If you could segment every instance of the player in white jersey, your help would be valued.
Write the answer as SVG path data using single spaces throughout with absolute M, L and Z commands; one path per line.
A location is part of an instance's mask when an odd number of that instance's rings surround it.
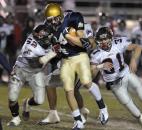
M 27 99 L 24 101 L 23 110 L 23 117 L 26 121 L 29 117 L 29 111 L 27 106 L 34 106 L 42 104 L 44 102 L 45 94 L 45 84 L 44 75 L 43 71 L 44 67 L 48 61 L 47 62 L 47 56 L 50 57 L 48 60 L 53 57 L 57 54 L 51 50 L 50 45 L 50 32 L 45 27 L 45 25 L 39 25 L 34 29 L 32 34 L 29 35 L 23 46 L 21 50 L 21 54 L 18 57 L 11 73 L 10 79 L 8 87 L 9 87 L 8 97 L 9 101 L 9 106 L 12 116 L 12 120 L 6 125 L 11 126 L 17 126 L 20 124 L 21 120 L 19 116 L 19 112 L 18 97 L 21 89 L 25 82 L 28 82 L 32 89 L 33 95 L 31 98 Z M 46 61 L 45 59 L 46 56 Z
M 141 53 L 141 47 L 136 44 L 131 44 L 130 40 L 129 40 L 125 37 L 116 37 L 118 38 L 113 37 L 112 33 L 110 29 L 106 27 L 102 27 L 104 28 L 100 28 L 96 34 L 96 42 L 98 46 L 98 49 L 94 51 L 91 55 L 91 63 L 94 70 L 100 70 L 103 77 L 103 78 L 107 84 L 107 87 L 110 88 L 116 97 L 120 102 L 122 104 L 133 114 L 133 116 L 137 118 L 142 124 L 142 113 L 134 103 L 132 100 L 132 98 L 129 94 L 129 93 L 128 89 L 131 87 L 136 91 L 140 99 L 142 100 L 142 85 L 139 79 L 134 73 L 136 71 L 137 67 L 137 61 Z M 124 62 L 123 53 L 127 50 L 133 51 L 132 57 L 129 66 Z

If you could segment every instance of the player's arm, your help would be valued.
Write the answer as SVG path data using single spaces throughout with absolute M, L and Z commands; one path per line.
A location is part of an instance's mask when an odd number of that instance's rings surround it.
M 65 36 L 68 41 L 69 41 L 74 45 L 76 45 L 83 48 L 87 50 L 91 50 L 89 49 L 94 48 L 96 47 L 95 42 L 93 38 L 84 38 L 84 34 L 83 31 L 80 30 L 76 32 L 79 32 L 80 36 L 73 36 L 70 34 L 66 34 L 66 36 Z M 82 38 L 81 36 L 82 34 Z
M 97 68 L 97 65 L 91 64 L 91 69 L 92 77 L 95 78 L 100 70 Z
M 84 30 L 78 30 L 77 29 L 76 34 L 75 36 L 71 34 L 70 35 L 70 30 L 66 35 L 65 33 L 65 38 L 69 41 L 75 45 L 80 46 L 78 47 L 83 47 L 82 42 L 81 43 L 80 38 L 84 37 Z
M 52 45 L 51 48 L 53 48 L 49 50 L 47 54 L 41 57 L 40 57 L 39 61 L 40 63 L 45 65 L 46 64 L 55 57 L 57 56 L 59 58 L 61 56 L 60 51 L 60 46 L 59 42 L 58 42 L 56 37 L 54 35 L 51 40 Z
M 130 44 L 129 46 L 128 44 L 127 50 L 132 51 L 132 55 L 130 63 L 129 67 L 130 65 L 130 69 L 132 72 L 136 72 L 137 68 L 137 66 L 138 60 L 141 54 L 142 48 L 137 44 Z
M 96 43 L 94 37 L 92 37 L 92 36 L 88 38 L 91 46 L 93 48 L 91 49 L 96 49 L 97 45 L 96 47 Z
M 55 54 L 57 53 L 52 50 L 50 50 L 47 54 L 39 58 L 39 63 L 44 65 L 48 63 L 49 61 L 55 57 L 56 57 L 57 54 Z
M 66 33 L 65 38 L 73 44 L 71 45 L 77 45 L 77 46 L 85 48 L 86 50 L 90 49 L 88 50 L 92 49 L 95 49 L 96 47 L 95 41 L 94 37 L 91 36 L 87 38 L 84 38 L 84 30 L 77 30 L 76 32 L 76 30 L 72 28 L 68 28 L 68 33 Z M 73 30 L 75 31 L 72 31 Z
M 131 60 L 136 60 L 136 62 L 139 58 L 141 54 L 142 49 L 141 46 L 140 46 L 137 44 L 130 44 L 127 48 L 128 51 L 133 51 L 132 57 Z
M 91 63 L 91 70 L 94 76 L 95 75 L 97 74 L 95 73 L 99 73 L 97 72 L 101 70 L 106 70 L 110 71 L 113 67 L 113 64 L 110 62 L 104 62 L 106 63 L 96 64 L 92 63 L 94 64 Z
M 42 24 L 40 25 L 39 25 L 34 29 L 33 34 L 34 37 L 39 44 L 43 48 L 46 50 L 46 54 L 38 58 L 40 59 L 38 60 L 40 64 L 44 65 L 46 64 L 52 59 L 57 56 L 57 52 L 59 49 L 59 44 L 57 44 L 56 39 L 53 35 L 50 29 L 50 26 L 49 29 L 46 25 Z M 49 47 L 52 46 L 52 47 L 50 50 Z
M 74 33 L 77 35 L 73 35 L 69 32 L 71 32 L 70 29 L 70 24 L 69 27 L 64 30 L 64 34 L 65 38 L 73 44 L 78 46 L 81 47 L 86 48 L 84 47 L 89 46 L 90 42 L 88 38 L 84 38 L 84 19 L 82 15 L 80 13 L 76 12 L 77 13 L 73 13 L 70 18 L 75 20 L 74 21 L 74 23 L 73 21 L 75 27 L 72 28 L 74 28 L 76 32 Z

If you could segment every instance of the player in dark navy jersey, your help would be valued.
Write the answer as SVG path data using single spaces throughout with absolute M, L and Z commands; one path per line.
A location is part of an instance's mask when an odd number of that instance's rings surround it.
M 69 105 L 72 111 L 72 115 L 73 115 L 75 121 L 74 125 L 73 130 L 79 130 L 84 128 L 84 124 L 83 124 L 82 120 L 74 94 L 74 84 L 76 75 L 77 75 L 81 82 L 90 92 L 95 98 L 96 99 L 97 98 L 96 89 L 98 86 L 94 83 L 92 83 L 92 79 L 91 75 L 89 58 L 87 53 L 86 51 L 91 45 L 88 39 L 84 38 L 84 20 L 82 15 L 78 12 L 72 12 L 68 14 L 63 18 L 63 14 L 61 9 L 59 5 L 51 3 L 46 6 L 45 13 L 46 18 L 47 22 L 50 22 L 53 28 L 56 32 L 55 37 L 56 35 L 57 40 L 60 44 L 60 53 L 61 51 L 63 57 L 62 60 L 61 73 L 61 77 L 66 94 L 66 97 Z M 70 34 L 70 29 L 73 28 L 76 30 L 76 36 L 74 36 Z M 108 113 L 107 115 L 104 119 L 104 124 L 107 122 L 108 118 Z M 107 110 L 104 111 L 107 113 Z

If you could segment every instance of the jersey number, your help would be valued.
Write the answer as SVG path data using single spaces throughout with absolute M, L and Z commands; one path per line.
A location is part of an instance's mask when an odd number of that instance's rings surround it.
M 114 40 L 115 44 L 121 43 L 122 41 L 122 39 L 118 39 Z
M 37 44 L 34 40 L 33 42 L 31 38 L 28 38 L 26 42 L 26 43 L 31 45 L 32 47 L 36 48 L 37 46 Z
M 122 71 L 124 68 L 124 66 L 121 60 L 121 57 L 119 53 L 116 55 L 117 60 L 118 60 L 119 66 L 119 68 L 120 66 L 119 71 Z M 106 70 L 103 71 L 107 74 L 113 74 L 115 71 L 113 67 L 110 71 Z M 113 64 L 113 62 L 111 58 L 106 58 L 108 59 L 104 59 L 103 62 L 103 63 L 108 62 L 109 62 Z

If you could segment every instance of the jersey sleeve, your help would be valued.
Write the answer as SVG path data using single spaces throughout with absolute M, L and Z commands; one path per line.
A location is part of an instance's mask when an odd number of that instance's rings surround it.
M 73 27 L 77 30 L 84 30 L 84 19 L 81 13 L 77 12 L 73 12 L 70 16 L 70 18 L 69 22 L 70 20 L 69 25 L 71 27 Z
M 85 38 L 93 37 L 93 30 L 90 24 L 85 24 L 85 27 L 84 32 Z
M 95 50 L 91 53 L 90 58 L 90 63 L 93 64 L 100 64 L 99 59 L 99 51 L 101 50 Z
M 122 48 L 123 52 L 126 51 L 127 47 L 132 43 L 130 39 L 126 37 L 122 37 Z

